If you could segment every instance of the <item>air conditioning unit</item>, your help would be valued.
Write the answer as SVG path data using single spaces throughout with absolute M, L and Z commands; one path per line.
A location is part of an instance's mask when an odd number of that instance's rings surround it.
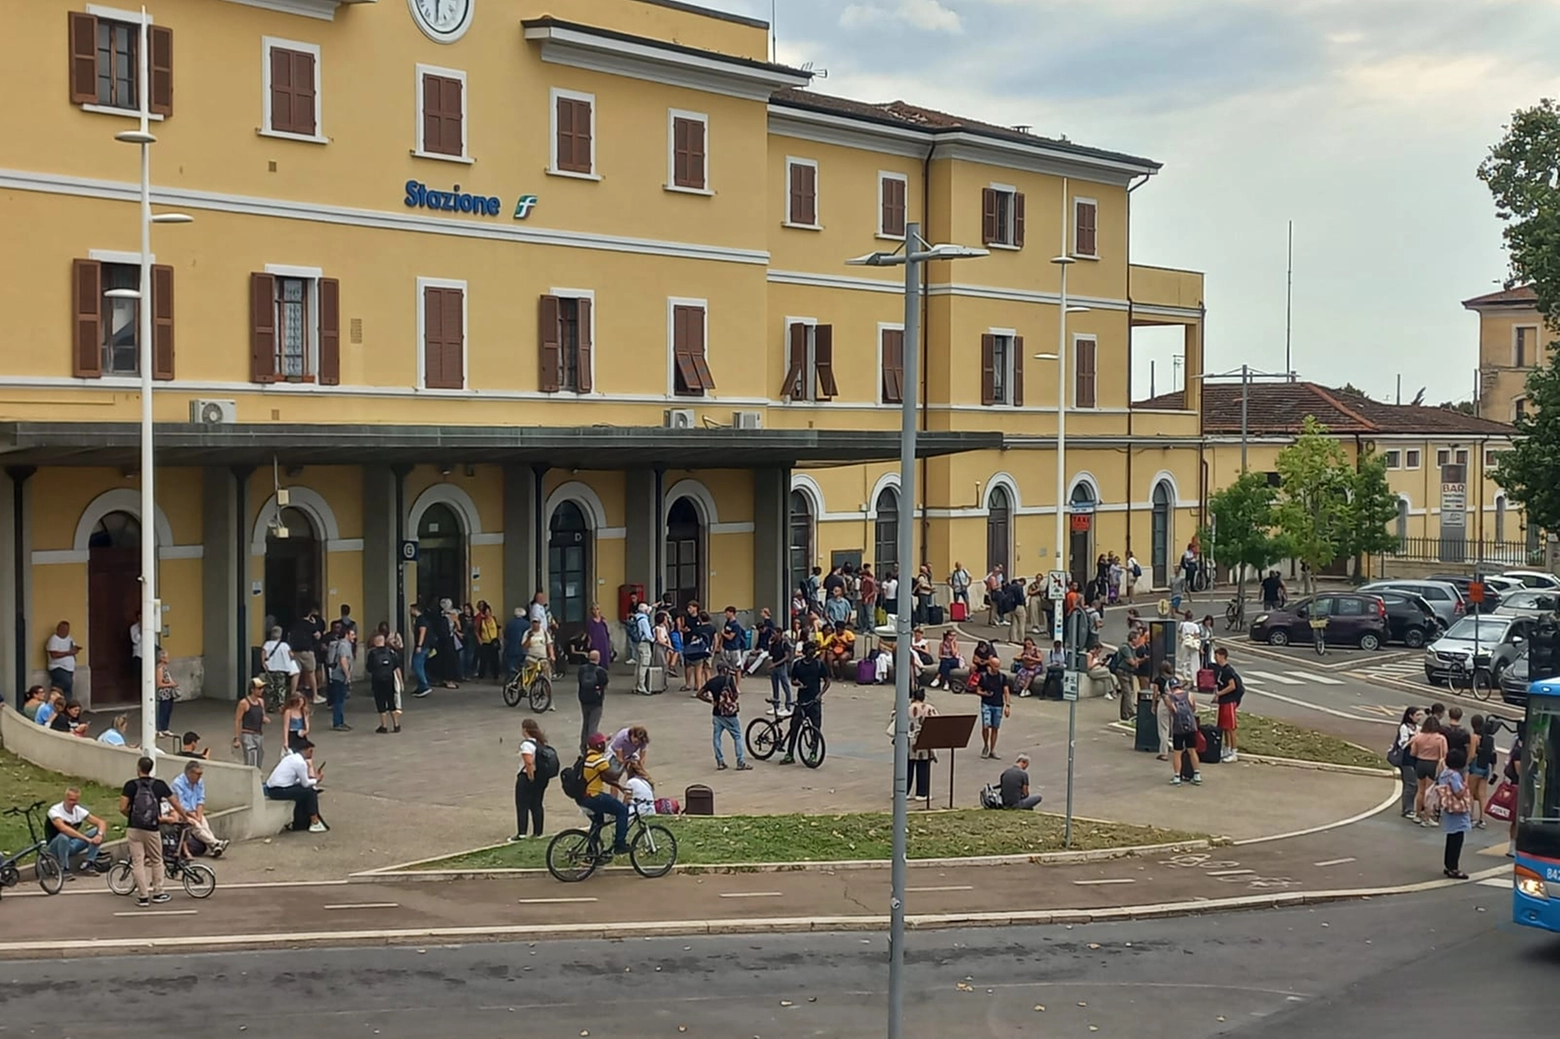
M 762 429 L 762 416 L 761 412 L 744 410 L 733 412 L 733 427 L 737 429 L 750 430 L 757 430 Z
M 664 427 L 668 429 L 693 429 L 695 425 L 695 412 L 691 409 L 676 408 L 666 410 L 664 414 Z
M 236 400 L 202 399 L 193 399 L 189 402 L 190 416 L 189 421 L 193 424 L 212 426 L 217 425 L 231 425 L 237 423 Z

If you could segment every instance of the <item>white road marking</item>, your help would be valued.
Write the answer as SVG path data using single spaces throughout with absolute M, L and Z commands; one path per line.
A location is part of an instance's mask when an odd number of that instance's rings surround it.
M 1509 878 L 1499 877 L 1494 877 L 1478 881 L 1478 885 L 1482 886 L 1512 890 L 1513 883 Z
M 1130 884 L 1135 882 L 1135 879 L 1129 878 L 1114 879 L 1078 880 L 1072 882 L 1078 886 L 1092 886 L 1103 885 Z
M 1205 875 L 1212 877 L 1226 877 L 1255 874 L 1257 871 L 1250 869 L 1233 869 L 1229 870 L 1208 871 Z
M 1382 717 L 1369 717 L 1342 711 L 1260 689 L 1252 689 L 1255 694 L 1353 721 L 1368 722 L 1394 726 L 1398 724 L 1394 719 Z
M 366 903 L 328 904 L 323 906 L 323 910 L 348 910 L 371 909 L 399 908 L 399 903 L 389 902 L 368 902 Z
M 1346 685 L 1344 681 L 1327 676 L 1303 671 L 1289 671 L 1285 674 L 1295 677 L 1310 681 L 1317 684 L 1328 685 Z
M 518 904 L 549 904 L 572 903 L 591 903 L 599 901 L 597 897 L 582 896 L 578 897 L 561 897 L 529 898 L 517 899 Z
M 1250 674 L 1257 677 L 1279 683 L 1279 684 L 1296 686 L 1306 684 L 1301 680 L 1289 677 L 1287 675 L 1263 671 L 1251 671 Z
M 728 893 L 720 893 L 718 897 L 727 898 L 749 898 L 772 897 L 783 897 L 783 892 L 732 892 Z
M 118 911 L 113 914 L 117 917 L 169 916 L 197 915 L 198 911 L 194 909 L 172 910 L 146 910 L 139 909 L 128 911 Z
M 905 889 L 908 892 L 935 892 L 968 891 L 974 889 L 973 885 L 948 885 L 942 886 L 909 887 Z
M 1323 868 L 1350 863 L 1357 861 L 1356 857 L 1346 857 L 1320 861 L 1313 864 L 1316 867 Z

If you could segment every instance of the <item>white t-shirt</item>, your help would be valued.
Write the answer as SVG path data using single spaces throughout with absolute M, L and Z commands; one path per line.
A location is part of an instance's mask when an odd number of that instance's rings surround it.
M 312 787 L 316 785 L 316 780 L 310 776 L 308 763 L 300 753 L 290 752 L 284 755 L 267 780 L 266 786 L 274 788 L 301 787 Z
M 537 750 L 537 744 L 532 740 L 526 739 L 520 744 L 519 751 L 519 760 L 517 766 L 517 773 L 524 773 L 524 756 L 529 753 L 533 758 L 533 765 L 536 764 L 535 757 Z
M 78 802 L 74 809 L 67 809 L 63 801 L 48 809 L 48 818 L 60 820 L 78 830 L 86 821 L 90 815 L 89 810 L 83 805 Z
M 542 622 L 544 631 L 547 625 L 547 607 L 539 602 L 533 602 L 530 607 L 528 614 L 528 620 L 535 621 L 539 620 Z
M 626 780 L 625 786 L 628 792 L 630 805 L 633 811 L 641 815 L 655 815 L 655 797 L 651 785 L 644 779 L 636 777 Z
M 49 637 L 46 648 L 50 652 L 67 652 L 76 647 L 74 640 L 67 636 L 63 637 L 56 634 Z M 52 656 L 48 658 L 48 668 L 61 670 L 73 673 L 76 668 L 76 660 L 73 654 L 56 658 Z
M 299 667 L 294 658 L 290 647 L 285 641 L 277 640 L 265 642 L 262 648 L 265 668 L 270 671 L 284 673 L 292 675 L 301 673 Z
M 525 654 L 528 658 L 535 660 L 543 660 L 547 659 L 551 638 L 545 627 L 540 630 L 531 630 L 522 638 Z

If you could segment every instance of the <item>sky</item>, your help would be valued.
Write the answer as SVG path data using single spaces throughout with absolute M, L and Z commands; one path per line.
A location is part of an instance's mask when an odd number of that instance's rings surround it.
M 1508 274 L 1494 207 L 1475 170 L 1513 111 L 1560 92 L 1560 0 L 774 0 L 779 61 L 828 70 L 815 89 L 875 103 L 897 99 L 1155 159 L 1165 168 L 1134 195 L 1132 261 L 1205 271 L 1207 371 L 1284 369 L 1287 224 L 1294 221 L 1292 355 L 1299 377 L 1334 385 L 1348 381 L 1379 399 L 1393 400 L 1400 375 L 1404 401 L 1425 386 L 1429 403 L 1470 397 L 1477 360 L 1477 320 L 1459 301 L 1496 288 Z M 1169 389 L 1179 334 L 1141 330 L 1133 392 L 1146 397 L 1152 359 L 1159 393 Z M 770 19 L 772 0 L 698 0 L 705 6 Z

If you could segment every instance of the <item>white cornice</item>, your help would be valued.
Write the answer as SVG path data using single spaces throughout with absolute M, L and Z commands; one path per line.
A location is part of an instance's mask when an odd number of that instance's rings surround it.
M 774 104 L 769 105 L 768 133 L 831 145 L 919 159 L 924 159 L 934 139 L 920 131 Z
M 296 15 L 330 21 L 334 20 L 336 8 L 342 4 L 374 4 L 378 0 L 226 0 L 226 2 L 235 3 L 280 13 Z
M 576 27 L 543 24 L 524 28 L 525 39 L 540 42 L 540 57 L 547 62 L 764 102 L 779 88 L 806 86 L 810 76 L 727 60 L 715 54 L 707 56 L 657 45 L 652 41 L 632 40 Z

